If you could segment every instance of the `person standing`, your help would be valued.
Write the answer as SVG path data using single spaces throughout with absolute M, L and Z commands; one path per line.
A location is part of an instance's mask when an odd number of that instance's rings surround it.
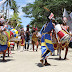
M 21 41 L 22 39 L 21 43 L 23 46 L 25 37 L 24 34 L 24 30 L 21 30 L 20 37 L 21 35 Z
M 27 49 L 28 52 L 29 47 L 30 37 L 29 26 L 30 25 L 27 25 L 27 29 L 25 33 L 25 51 Z M 26 47 L 27 44 L 27 48 Z
M 63 18 L 63 24 L 61 24 L 62 29 L 65 30 L 65 32 L 70 35 L 70 33 L 69 33 L 69 26 L 66 23 L 67 23 L 67 18 L 66 17 Z M 64 49 L 64 47 L 66 48 L 65 55 L 64 59 L 67 59 L 67 54 L 68 54 L 68 45 L 69 45 L 69 43 L 66 43 L 61 45 L 61 48 L 63 48 Z M 61 59 L 61 55 L 60 55 L 59 59 Z M 61 52 L 61 49 L 60 52 Z M 64 45 L 64 46 L 63 46 Z M 61 53 L 60 54 L 61 54 Z

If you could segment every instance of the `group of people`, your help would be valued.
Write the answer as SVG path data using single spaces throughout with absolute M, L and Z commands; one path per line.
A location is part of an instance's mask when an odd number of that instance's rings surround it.
M 63 21 L 64 22 L 60 23 L 59 22 L 55 20 L 54 16 L 50 17 L 50 18 L 47 16 L 48 21 L 45 23 L 40 31 L 41 32 L 37 32 L 36 28 L 34 27 L 33 26 L 32 33 L 32 47 L 34 52 L 34 46 L 35 48 L 34 44 L 35 45 L 37 46 L 36 50 L 37 52 L 38 48 L 39 43 L 38 43 L 39 41 L 41 46 L 41 50 L 42 54 L 41 52 L 41 58 L 40 62 L 44 65 L 49 65 L 49 63 L 47 61 L 47 57 L 50 55 L 54 55 L 54 51 L 57 50 L 57 54 L 59 55 L 59 61 L 61 58 L 61 50 L 65 50 L 63 49 L 66 48 L 65 55 L 64 59 L 67 59 L 68 48 L 71 38 L 72 34 L 69 33 L 69 26 L 65 23 L 67 23 L 66 20 L 68 18 L 64 17 L 63 20 Z M 29 44 L 30 38 L 29 37 L 30 33 L 28 28 L 30 27 L 28 26 L 27 25 L 27 29 L 25 33 L 25 50 L 26 48 L 26 44 L 28 44 L 27 51 L 29 48 Z M 44 62 L 45 60 L 45 64 Z M 50 14 L 51 16 L 51 13 Z M 22 39 L 22 36 L 21 37 Z
M 24 45 L 20 45 L 24 47 L 22 48 L 28 51 L 29 49 L 30 42 L 31 42 L 33 50 L 34 51 L 36 45 L 36 48 L 37 46 L 36 51 L 38 50 L 38 45 L 40 42 L 40 37 L 38 36 L 39 34 L 38 35 L 39 31 L 38 33 L 37 28 L 35 28 L 35 25 L 32 29 L 32 32 L 29 31 L 29 25 L 27 25 L 27 30 L 26 31 L 22 30 L 19 32 L 19 37 L 20 35 L 22 40 L 21 43 L 22 44 Z M 18 48 L 19 47 L 20 49 L 19 42 L 18 40 L 17 47 Z
M 67 23 L 67 18 L 65 17 L 64 16 L 63 21 L 64 22 L 60 23 L 56 20 L 55 19 L 53 13 L 50 12 L 48 16 L 47 17 L 47 22 L 45 23 L 39 33 L 37 30 L 37 27 L 34 26 L 32 29 L 32 40 L 31 41 L 33 50 L 34 52 L 34 48 L 35 46 L 33 45 L 36 45 L 37 49 L 36 47 L 36 51 L 38 51 L 38 46 L 40 43 L 41 47 L 41 58 L 40 62 L 44 65 L 50 65 L 47 61 L 47 57 L 50 55 L 54 55 L 55 50 L 57 50 L 57 54 L 59 55 L 59 61 L 61 58 L 61 50 L 65 50 L 63 49 L 66 48 L 65 55 L 64 59 L 67 59 L 68 48 L 71 38 L 72 35 L 69 31 L 69 26 L 65 23 Z M 27 25 L 27 29 L 25 33 L 24 29 L 21 29 L 18 35 L 18 38 L 20 35 L 20 40 L 17 40 L 17 49 L 21 46 L 25 47 L 22 49 L 26 48 L 24 49 L 28 51 L 30 42 L 30 36 L 29 25 Z M 1 42 L 1 35 L 2 37 L 1 33 L 4 31 L 7 31 L 3 24 L 4 24 L 4 21 L 3 16 L 0 20 L 0 46 L 1 46 L 4 48 L 4 52 L 7 48 L 8 46 L 7 44 L 5 49 L 5 47 L 3 47 L 4 45 L 1 44 L 2 40 Z M 0 48 L 0 52 L 3 52 L 4 54 L 5 56 L 5 54 L 1 48 Z
M 10 42 L 8 42 L 11 36 L 10 37 L 10 32 L 7 32 L 7 27 L 6 29 L 7 25 L 5 23 L 5 18 L 4 20 L 3 16 L 1 16 L 0 21 L 0 54 L 3 53 L 3 62 L 5 59 L 5 54 L 8 49 L 9 43 Z
M 61 49 L 62 49 L 66 48 L 65 55 L 64 59 L 67 59 L 68 48 L 68 44 L 69 45 L 72 34 L 69 33 L 69 26 L 66 25 L 67 21 L 67 19 L 65 16 L 63 19 L 63 23 L 61 24 L 56 20 L 55 19 L 53 13 L 50 12 L 50 15 L 47 16 L 48 22 L 47 20 L 46 24 L 44 24 L 40 32 L 41 36 L 42 34 L 41 41 L 41 50 L 42 54 L 41 52 L 41 58 L 40 62 L 44 65 L 51 65 L 47 62 L 47 58 L 48 56 L 53 54 L 54 50 L 57 50 L 59 55 L 59 59 L 61 59 Z

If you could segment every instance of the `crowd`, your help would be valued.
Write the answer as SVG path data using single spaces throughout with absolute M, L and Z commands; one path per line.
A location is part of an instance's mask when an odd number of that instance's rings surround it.
M 21 46 L 23 46 L 23 50 L 27 51 L 26 50 L 28 51 L 29 49 L 30 42 L 32 44 L 31 48 L 32 46 L 31 50 L 33 48 L 33 52 L 35 48 L 34 47 L 37 46 L 36 51 L 38 50 L 38 46 L 40 42 L 40 38 L 41 40 L 38 30 L 37 32 L 37 28 L 34 27 L 36 26 L 33 27 L 31 33 L 29 30 L 29 25 L 27 25 L 27 30 L 26 31 L 22 30 L 19 32 L 19 35 L 21 38 L 22 39 Z M 19 40 L 17 44 L 17 49 L 20 48 L 19 44 Z M 39 36 L 38 37 L 38 35 L 39 35 Z M 24 41 L 23 42 L 23 40 L 24 40 Z M 18 46 L 19 46 L 19 47 L 18 48 Z
M 72 35 L 69 30 L 69 26 L 67 25 L 67 21 L 68 19 L 65 15 L 62 20 L 64 22 L 60 23 L 58 23 L 60 22 L 56 20 L 53 13 L 50 11 L 48 16 L 47 14 L 46 16 L 48 20 L 46 23 L 47 24 L 44 24 L 40 32 L 42 36 L 41 39 L 41 49 L 42 55 L 41 53 L 41 58 L 40 62 L 44 65 L 51 65 L 47 62 L 47 58 L 50 54 L 51 56 L 55 50 L 58 50 L 59 58 L 60 61 L 61 59 L 61 50 L 65 48 L 66 48 L 65 55 L 64 59 L 67 59 L 68 48 L 71 38 Z
M 31 41 L 33 52 L 35 48 L 36 45 L 36 50 L 37 52 L 38 50 L 38 46 L 41 45 L 41 58 L 40 62 L 44 65 L 49 65 L 49 63 L 47 61 L 47 57 L 50 55 L 55 55 L 55 50 L 57 50 L 57 55 L 59 55 L 59 61 L 61 58 L 61 50 L 65 50 L 63 49 L 66 48 L 65 55 L 64 59 L 67 59 L 68 48 L 69 46 L 72 47 L 72 41 L 71 43 L 72 39 L 72 33 L 70 33 L 69 26 L 67 24 L 67 18 L 65 16 L 62 18 L 62 22 L 60 22 L 57 20 L 55 20 L 54 14 L 50 12 L 49 15 L 45 16 L 47 17 L 47 22 L 45 23 L 40 31 L 41 32 L 38 32 L 38 28 L 34 25 L 34 28 L 33 26 L 31 33 L 29 30 L 29 25 L 27 25 L 27 28 L 25 32 L 23 28 L 21 29 L 19 29 L 17 30 L 10 26 L 10 27 L 6 24 L 3 17 L 0 18 L 0 53 L 3 53 L 3 61 L 6 59 L 4 59 L 6 51 L 8 50 L 8 55 L 9 53 L 9 49 L 11 54 L 11 49 L 13 48 L 14 50 L 14 46 L 16 42 L 17 44 L 17 49 L 18 49 L 22 46 L 23 46 L 23 50 L 27 51 L 29 50 L 30 42 Z M 30 39 L 31 34 L 32 36 Z

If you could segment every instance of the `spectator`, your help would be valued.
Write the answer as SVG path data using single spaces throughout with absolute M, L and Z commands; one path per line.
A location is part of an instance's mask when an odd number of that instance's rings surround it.
M 27 49 L 28 50 L 29 49 L 29 45 L 30 37 L 29 26 L 30 25 L 27 25 L 27 29 L 25 33 L 25 51 Z M 26 49 L 26 45 L 27 43 L 27 47 Z

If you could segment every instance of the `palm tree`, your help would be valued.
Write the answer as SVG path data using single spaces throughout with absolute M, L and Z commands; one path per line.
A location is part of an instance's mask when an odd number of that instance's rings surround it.
M 4 18 L 4 5 L 6 1 L 7 0 L 3 0 L 1 1 L 0 2 L 0 7 L 2 4 L 2 10 L 1 11 Z
M 11 17 L 10 22 L 11 20 L 11 27 L 12 25 L 15 29 L 16 26 L 21 24 L 23 22 L 19 21 L 22 19 L 18 17 L 20 16 L 16 13 L 14 13 Z
M 3 5 L 3 14 L 4 12 L 4 6 L 5 2 Z M 3 16 L 4 18 L 4 13 Z
M 12 0 L 6 0 L 6 18 L 8 14 L 8 18 L 9 20 L 9 9 L 13 9 L 14 13 L 17 13 L 18 11 L 19 6 L 17 6 L 16 1 Z M 8 13 L 7 12 L 8 10 Z
M 18 13 L 19 11 L 18 10 L 19 6 L 17 6 L 16 1 L 12 0 L 12 4 L 11 9 L 13 9 L 14 13 Z
M 9 20 L 9 8 L 10 8 L 12 4 L 12 0 L 6 0 L 6 19 L 8 14 L 8 18 Z M 8 10 L 8 13 L 7 12 Z

